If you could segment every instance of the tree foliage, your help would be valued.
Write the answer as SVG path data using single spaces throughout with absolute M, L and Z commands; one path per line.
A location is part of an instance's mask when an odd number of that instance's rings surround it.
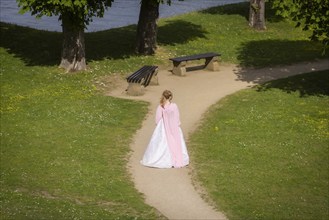
M 323 42 L 324 46 L 324 52 L 329 42 L 329 0 L 272 0 L 273 4 L 273 7 L 277 9 L 278 14 L 284 17 L 291 17 L 297 23 L 296 26 L 299 27 L 299 26 L 303 27 L 303 30 L 308 30 L 312 31 L 312 35 L 310 37 L 311 40 L 315 41 L 319 40 Z
M 37 17 L 48 16 L 52 16 L 54 15 L 59 16 L 59 20 L 63 19 L 62 18 L 62 14 L 68 13 L 73 15 L 71 18 L 76 25 L 84 28 L 91 22 L 93 17 L 103 17 L 104 13 L 114 0 L 15 0 L 18 2 L 18 6 L 21 8 L 20 12 L 23 13 L 30 11 L 32 16 L 33 15 Z
M 16 0 L 20 9 L 20 13 L 31 12 L 31 15 L 38 17 L 57 15 L 62 23 L 63 37 L 63 42 L 61 60 L 59 67 L 66 69 L 67 72 L 77 71 L 86 69 L 85 49 L 84 30 L 90 21 L 91 23 L 93 17 L 103 17 L 105 11 L 111 4 L 115 0 Z

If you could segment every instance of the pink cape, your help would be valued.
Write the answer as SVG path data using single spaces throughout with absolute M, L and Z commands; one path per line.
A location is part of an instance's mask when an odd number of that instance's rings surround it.
M 156 121 L 157 125 L 158 123 L 163 117 L 164 126 L 167 140 L 172 161 L 173 166 L 176 167 L 182 167 L 187 164 L 183 164 L 183 152 L 181 139 L 180 132 L 180 124 L 181 124 L 180 120 L 179 111 L 177 106 L 175 103 L 172 103 L 168 104 L 163 107 L 159 105 L 156 112 Z

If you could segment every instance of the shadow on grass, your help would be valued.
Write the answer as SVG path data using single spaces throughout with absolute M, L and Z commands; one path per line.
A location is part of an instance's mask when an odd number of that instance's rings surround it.
M 192 40 L 199 38 L 206 38 L 206 36 L 204 36 L 208 33 L 203 29 L 201 25 L 197 25 L 183 20 L 177 20 L 173 21 L 168 21 L 163 25 L 158 28 L 158 43 L 161 44 L 166 45 L 183 44 L 187 43 Z
M 266 83 L 265 83 L 258 87 L 258 91 L 263 92 L 261 91 L 266 91 L 274 88 L 282 90 L 288 93 L 298 92 L 300 95 L 300 97 L 315 96 L 329 96 L 329 70 L 324 70 L 326 71 L 321 71 L 315 72 L 294 76 L 288 78 L 276 80 Z
M 131 25 L 125 27 L 112 29 L 103 31 L 88 33 L 85 34 L 86 50 L 86 56 L 88 61 L 92 60 L 115 59 L 124 59 L 136 54 L 135 53 L 134 49 L 136 37 L 136 25 Z
M 0 39 L 1 37 L 0 46 L 1 47 L 5 48 L 8 52 L 21 59 L 29 66 L 47 66 L 58 65 L 60 62 L 62 42 L 62 34 L 57 32 L 53 32 L 38 30 L 26 27 L 4 23 L 0 23 L 1 32 Z M 90 33 L 85 33 L 85 37 L 86 55 L 87 61 L 109 59 L 124 59 L 136 54 L 135 53 L 134 49 L 136 37 L 136 25 L 131 25 L 125 27 Z M 205 33 L 200 26 L 180 20 L 178 20 L 159 27 L 158 40 L 159 43 L 172 45 L 178 43 L 182 44 L 196 38 L 205 37 Z
M 262 83 L 279 78 L 286 77 L 300 73 L 311 72 L 325 69 L 329 69 L 329 65 L 327 61 L 329 56 L 329 53 L 322 57 L 321 52 L 322 46 L 320 42 L 314 42 L 302 40 L 300 41 L 276 40 L 263 40 L 261 41 L 253 41 L 242 44 L 238 52 L 238 60 L 240 64 L 240 68 L 234 72 L 240 81 L 255 83 Z M 320 64 L 315 64 L 308 61 L 323 60 Z M 296 63 L 303 63 L 300 65 L 296 65 Z
M 59 64 L 61 53 L 62 38 L 60 33 L 56 32 L 41 31 L 36 29 L 3 23 L 1 21 L 0 26 L 0 46 L 6 49 L 9 53 L 18 58 L 24 61 L 27 65 L 31 66 L 36 65 L 54 65 Z
M 324 58 L 329 57 L 329 53 L 324 56 L 321 55 L 322 48 L 322 44 L 319 42 L 315 42 L 304 40 L 295 41 L 285 40 L 260 40 L 258 41 L 250 41 L 242 44 L 238 50 L 238 55 L 237 57 L 241 65 L 247 67 L 253 66 L 254 67 L 260 67 L 277 65 L 281 64 L 285 65 L 298 62 Z
M 226 15 L 239 15 L 243 17 L 247 20 L 249 20 L 249 9 L 250 3 L 248 2 L 241 2 L 243 3 L 239 3 L 224 5 L 203 10 L 202 9 L 201 13 L 211 14 Z M 278 22 L 283 20 L 284 19 L 280 16 L 276 15 L 276 10 L 272 9 L 272 4 L 268 2 L 267 2 L 265 6 L 265 17 L 267 22 Z
M 8 52 L 21 59 L 29 66 L 46 66 L 57 65 L 60 63 L 62 44 L 62 33 L 45 31 L 5 23 L 1 23 L 1 37 L 0 46 L 6 49 Z M 109 58 L 112 59 L 120 59 L 128 57 L 134 53 L 133 47 L 135 36 L 135 32 L 136 26 L 129 26 L 122 28 L 90 33 L 85 33 L 85 45 L 87 62 L 93 60 L 100 60 Z
M 299 92 L 301 97 L 309 95 L 329 95 L 329 64 L 328 60 L 329 54 L 322 56 L 321 51 L 322 46 L 320 42 L 315 42 L 303 40 L 298 41 L 280 40 L 263 40 L 259 41 L 253 41 L 242 44 L 238 52 L 238 60 L 240 64 L 240 68 L 234 71 L 240 81 L 252 83 L 263 84 L 258 91 L 264 91 L 273 88 L 277 88 L 287 92 Z M 305 74 L 292 77 L 288 79 L 280 80 L 274 80 L 280 78 L 284 78 L 302 73 L 306 73 L 308 72 L 311 74 L 305 75 Z M 320 62 L 309 62 L 317 60 Z

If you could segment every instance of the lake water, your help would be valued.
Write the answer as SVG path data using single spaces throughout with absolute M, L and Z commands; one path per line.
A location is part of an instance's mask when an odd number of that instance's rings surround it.
M 133 24 L 137 24 L 139 15 L 140 4 L 140 0 L 117 0 L 112 5 L 105 13 L 104 18 L 94 18 L 93 20 L 87 28 L 86 32 L 92 32 L 125 26 Z M 56 31 L 61 32 L 61 24 L 58 20 L 58 17 L 47 17 L 45 16 L 40 19 L 37 19 L 29 13 L 26 13 L 22 15 L 18 13 L 19 9 L 16 0 L 0 0 L 0 20 L 4 22 L 26 26 L 42 30 Z M 242 2 L 247 0 L 183 0 L 185 1 L 172 0 L 171 6 L 164 4 L 160 5 L 160 17 L 163 18 L 203 9 L 216 6 L 227 4 Z

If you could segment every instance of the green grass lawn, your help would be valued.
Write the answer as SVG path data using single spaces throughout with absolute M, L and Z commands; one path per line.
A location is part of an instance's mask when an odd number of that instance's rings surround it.
M 135 25 L 126 27 L 86 34 L 86 51 L 89 70 L 78 74 L 66 74 L 58 68 L 61 50 L 61 34 L 1 23 L 0 42 L 1 118 L 1 168 L 0 211 L 2 219 L 156 219 L 163 218 L 157 211 L 144 203 L 143 197 L 135 189 L 126 167 L 130 151 L 129 145 L 134 134 L 141 125 L 147 111 L 147 103 L 123 100 L 104 96 L 94 85 L 96 81 L 102 84 L 103 77 L 116 74 L 122 77 L 146 64 L 170 66 L 168 57 L 210 51 L 222 53 L 221 61 L 257 67 L 292 63 L 329 57 L 321 57 L 321 43 L 308 41 L 309 33 L 294 28 L 293 24 L 288 21 L 283 21 L 268 13 L 267 31 L 260 32 L 249 29 L 246 20 L 248 3 L 242 3 L 160 20 L 158 37 L 159 47 L 157 54 L 153 56 L 138 56 L 134 54 Z M 287 139 L 283 144 L 289 147 L 295 138 L 309 144 L 302 147 L 313 146 L 313 139 L 306 138 L 310 129 L 323 124 L 306 113 L 297 112 L 286 124 L 290 130 L 302 122 L 312 126 L 303 128 L 302 133 L 286 133 Z M 313 104 L 327 98 L 310 95 L 310 97 L 298 98 L 297 109 L 312 109 L 325 104 Z M 243 211 L 230 205 L 229 201 L 220 200 L 219 204 L 230 214 L 228 207 L 232 207 L 232 213 L 228 216 L 244 216 L 239 212 L 248 212 L 244 199 L 239 199 L 242 203 Z M 203 160 L 203 152 L 197 153 L 193 146 L 192 157 L 193 164 Z M 262 99 L 272 92 L 264 86 L 261 92 L 252 91 L 255 100 L 263 93 Z M 196 166 L 202 185 L 208 185 L 202 166 Z M 297 160 L 304 152 L 308 155 L 314 155 L 309 152 L 292 150 L 290 156 Z M 235 111 L 239 113 L 242 107 L 248 110 L 252 101 L 244 101 Z M 313 149 L 324 157 L 328 157 L 327 151 L 319 146 Z M 319 195 L 322 184 L 318 183 L 311 193 L 315 192 L 314 196 Z M 299 170 L 291 163 L 291 173 L 284 173 L 288 175 Z M 234 124 L 231 111 L 226 122 Z M 210 188 L 209 193 L 215 196 L 225 190 L 215 192 Z M 257 138 L 259 145 L 265 142 L 265 138 Z M 317 203 L 304 202 L 305 206 L 312 206 Z M 232 143 L 238 136 L 229 135 Z M 328 198 L 328 193 L 318 197 L 323 201 L 324 197 Z M 315 174 L 308 173 L 303 175 L 313 178 Z M 323 133 L 311 137 L 323 138 Z M 294 201 L 284 207 L 295 206 Z M 218 131 L 222 132 L 224 128 L 221 124 Z M 248 144 L 240 137 L 241 144 Z M 315 139 L 321 144 L 324 139 Z M 233 102 L 241 101 L 239 97 Z M 289 104 L 287 110 L 293 107 Z M 221 173 L 220 167 L 216 173 Z M 224 181 L 234 181 L 229 178 Z M 241 194 L 246 192 L 241 188 Z M 319 113 L 316 108 L 315 115 Z
M 311 73 L 270 82 L 252 89 L 243 90 L 225 98 L 213 106 L 206 115 L 201 125 L 192 136 L 189 145 L 192 157 L 192 163 L 195 168 L 196 179 L 202 183 L 211 198 L 221 209 L 225 211 L 230 219 L 327 219 L 329 215 L 329 163 L 329 71 Z
M 222 62 L 237 63 L 243 66 L 263 67 L 265 66 L 287 64 L 308 60 L 313 60 L 321 57 L 321 43 L 315 43 L 308 40 L 309 33 L 295 28 L 295 24 L 290 21 L 285 21 L 274 15 L 268 3 L 266 12 L 267 22 L 267 31 L 256 31 L 248 27 L 248 7 L 249 3 L 241 3 L 212 8 L 201 12 L 197 12 L 172 18 L 161 20 L 159 30 L 159 43 L 165 47 L 173 56 L 180 55 L 186 55 L 211 51 L 218 52 L 222 54 L 221 58 Z
M 1 216 L 5 219 L 139 219 L 157 218 L 157 214 L 155 210 L 145 205 L 141 196 L 135 189 L 126 170 L 126 164 L 130 150 L 129 146 L 132 136 L 139 127 L 147 111 L 147 104 L 142 102 L 135 102 L 106 97 L 96 92 L 95 88 L 90 82 L 91 78 L 89 74 L 68 75 L 60 73 L 57 69 L 44 67 L 28 67 L 22 62 L 10 56 L 4 50 L 0 49 L 1 57 L 9 59 L 1 65 L 1 203 Z

